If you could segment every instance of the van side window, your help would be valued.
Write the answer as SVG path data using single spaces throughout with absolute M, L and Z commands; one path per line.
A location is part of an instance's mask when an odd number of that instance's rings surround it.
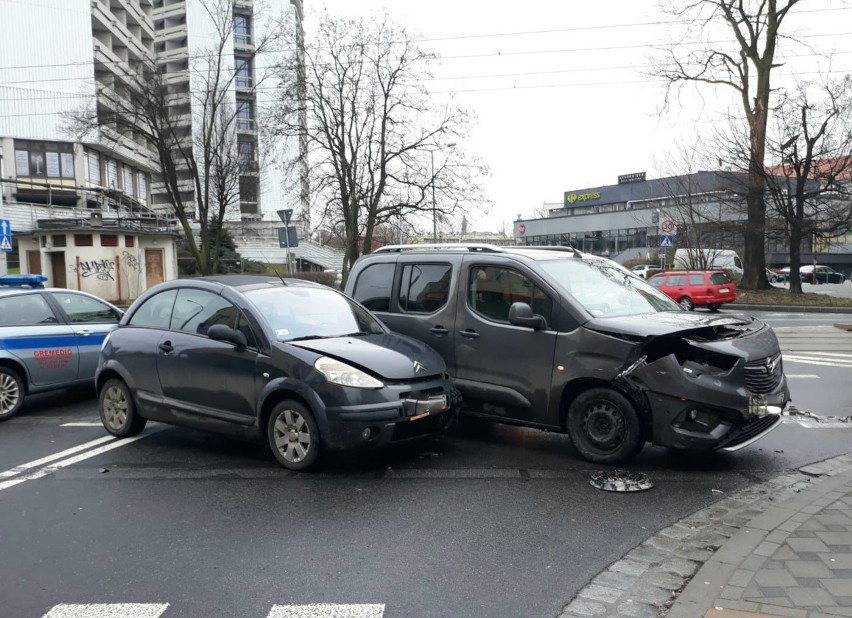
M 550 325 L 552 319 L 553 301 L 529 279 L 516 271 L 500 267 L 477 267 L 471 268 L 468 296 L 469 307 L 475 312 L 491 320 L 508 323 L 509 307 L 515 302 L 523 302 L 529 304 L 534 314 L 542 315 Z
M 431 313 L 443 307 L 448 302 L 452 268 L 450 264 L 407 264 L 403 266 L 399 296 L 399 303 L 401 311 L 417 313 Z
M 362 304 L 369 310 L 387 312 L 390 307 L 390 299 L 395 267 L 395 263 L 386 263 L 382 264 L 374 264 L 367 267 L 361 272 L 357 279 L 353 295 L 354 299 Z

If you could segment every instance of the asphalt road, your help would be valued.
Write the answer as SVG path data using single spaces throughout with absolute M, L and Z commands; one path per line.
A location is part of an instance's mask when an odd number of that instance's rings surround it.
M 319 473 L 295 474 L 279 468 L 265 448 L 154 424 L 135 442 L 111 440 L 96 423 L 96 403 L 85 390 L 38 397 L 23 415 L 0 426 L 0 585 L 4 618 L 40 618 L 60 603 L 169 604 L 162 617 L 213 617 L 318 616 L 322 613 L 274 614 L 273 606 L 319 603 L 379 604 L 385 617 L 553 617 L 591 578 L 653 533 L 739 489 L 804 464 L 850 451 L 851 425 L 790 416 L 778 430 L 744 450 L 732 455 L 686 456 L 648 447 L 628 469 L 647 472 L 656 486 L 650 491 L 630 494 L 601 492 L 589 486 L 589 474 L 599 469 L 579 459 L 564 436 L 523 429 L 486 425 L 412 448 L 328 459 Z M 813 378 L 790 378 L 795 398 L 826 417 L 837 411 L 831 391 L 849 393 L 850 367 L 803 363 L 785 365 L 788 373 L 817 375 Z M 15 467 L 58 454 L 57 458 L 23 469 Z M 794 337 L 781 335 L 782 345 L 793 345 Z M 157 616 L 140 611 L 127 616 Z M 822 322 L 802 328 L 823 329 Z

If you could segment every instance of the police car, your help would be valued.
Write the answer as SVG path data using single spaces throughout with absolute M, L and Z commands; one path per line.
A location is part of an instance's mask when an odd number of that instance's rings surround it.
M 6 420 L 18 413 L 27 395 L 93 382 L 101 346 L 107 334 L 115 328 L 122 314 L 120 309 L 90 294 L 61 288 L 42 288 L 46 277 L 39 275 L 0 276 L 0 421 Z

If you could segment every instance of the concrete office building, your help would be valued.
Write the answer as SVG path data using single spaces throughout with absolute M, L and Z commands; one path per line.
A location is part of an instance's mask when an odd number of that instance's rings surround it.
M 744 190 L 747 180 L 746 174 L 726 171 L 703 171 L 692 174 L 648 180 L 644 173 L 620 176 L 617 184 L 565 191 L 562 204 L 548 204 L 548 217 L 532 219 L 519 219 L 514 222 L 514 238 L 519 245 L 571 245 L 583 251 L 612 258 L 620 262 L 632 259 L 642 259 L 654 263 L 658 261 L 659 235 L 658 225 L 662 218 L 676 222 L 679 228 L 677 242 L 683 247 L 687 238 L 700 238 L 700 246 L 741 251 L 744 245 L 743 233 L 745 220 Z M 833 246 L 816 246 L 818 262 L 849 274 L 852 270 L 852 248 L 842 239 Z M 779 266 L 789 265 L 788 246 L 781 233 L 769 234 L 764 239 L 768 265 Z M 813 258 L 813 239 L 807 238 L 802 245 L 802 263 L 810 263 Z M 776 225 L 769 214 L 767 224 L 770 230 Z

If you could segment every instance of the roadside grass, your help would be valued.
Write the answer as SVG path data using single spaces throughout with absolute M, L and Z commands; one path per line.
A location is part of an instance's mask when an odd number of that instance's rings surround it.
M 852 307 L 852 299 L 832 296 L 825 294 L 811 293 L 793 294 L 787 289 L 776 288 L 769 290 L 737 290 L 737 299 L 734 304 L 775 305 L 806 306 L 847 307 Z

